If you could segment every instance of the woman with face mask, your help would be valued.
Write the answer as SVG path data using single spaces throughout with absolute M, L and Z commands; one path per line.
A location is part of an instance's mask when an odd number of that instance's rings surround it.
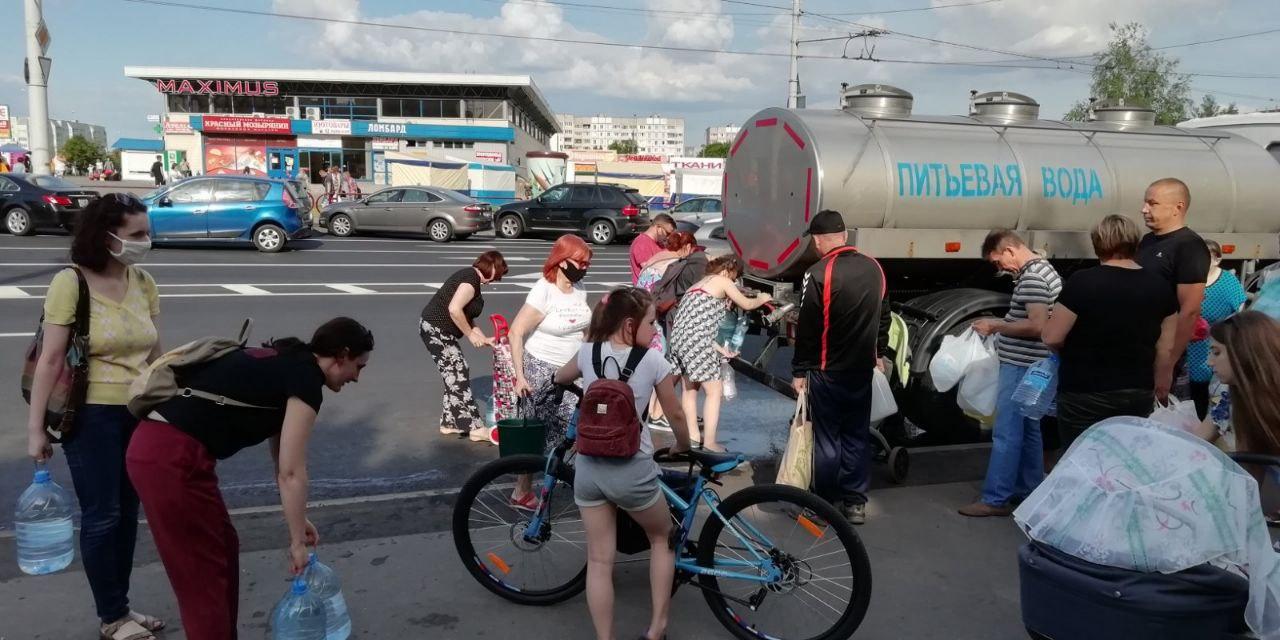
M 128 193 L 110 193 L 89 205 L 81 216 L 72 238 L 71 259 L 75 267 L 62 270 L 52 280 L 44 303 L 43 344 L 33 380 L 28 421 L 29 456 L 44 461 L 54 454 L 44 426 L 45 412 L 60 366 L 65 359 L 80 292 L 78 271 L 89 287 L 89 356 L 87 397 L 76 414 L 73 432 L 62 443 L 81 510 L 80 549 L 85 570 L 94 598 L 102 638 L 146 640 L 165 625 L 162 621 L 130 609 L 128 597 L 138 521 L 138 498 L 125 470 L 125 450 L 139 421 L 128 412 L 129 387 L 160 351 L 156 321 L 160 308 L 156 284 L 147 272 L 136 266 L 150 250 L 149 222 L 145 205 Z
M 495 342 L 473 323 L 482 312 L 484 305 L 480 287 L 500 280 L 509 271 L 504 258 L 499 251 L 489 251 L 480 255 L 471 267 L 460 270 L 449 277 L 421 311 L 420 336 L 441 374 L 444 383 L 443 410 L 440 420 L 440 433 L 449 436 L 469 435 L 470 441 L 489 442 L 489 431 L 479 411 L 470 388 L 469 368 L 459 346 L 459 339 L 465 336 L 474 348 L 491 347 Z
M 509 335 L 513 354 L 516 394 L 532 397 L 534 416 L 546 423 L 546 447 L 548 451 L 562 440 L 575 407 L 575 399 L 567 394 L 558 393 L 553 381 L 554 373 L 577 355 L 591 318 L 591 309 L 587 303 L 585 288 L 580 283 L 589 268 L 592 251 L 581 237 L 565 234 L 557 240 L 543 266 L 542 275 L 530 291 L 512 324 Z M 512 495 L 513 504 L 531 508 L 536 505 L 536 498 L 523 481 Z

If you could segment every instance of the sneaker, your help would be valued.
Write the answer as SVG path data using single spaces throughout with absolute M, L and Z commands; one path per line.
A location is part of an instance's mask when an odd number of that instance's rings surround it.
M 458 436 L 462 435 L 466 433 L 464 430 L 457 427 L 441 425 L 440 428 L 440 433 L 444 435 L 454 435 Z
M 650 428 L 661 431 L 668 432 L 672 431 L 669 420 L 665 416 L 657 418 L 650 419 L 648 424 Z
M 491 440 L 490 428 L 486 427 L 476 427 L 478 428 L 471 429 L 468 436 L 470 441 L 475 442 L 479 442 L 491 444 L 496 444 Z
M 864 524 L 866 520 L 865 507 L 865 503 L 853 503 L 845 502 L 841 508 L 841 513 L 852 525 L 860 525 Z

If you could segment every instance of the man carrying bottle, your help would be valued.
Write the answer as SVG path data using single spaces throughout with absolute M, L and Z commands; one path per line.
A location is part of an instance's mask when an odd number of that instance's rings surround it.
M 987 235 L 982 248 L 983 257 L 1000 272 L 1014 275 L 1015 282 L 1008 312 L 1003 320 L 988 318 L 976 320 L 972 327 L 981 335 L 997 335 L 997 353 L 1000 363 L 992 450 L 981 499 L 960 509 L 959 514 L 972 517 L 1009 516 L 1016 502 L 1026 497 L 1038 486 L 1044 475 L 1043 451 L 1039 420 L 1026 417 L 1012 396 L 1029 367 L 1051 355 L 1041 339 L 1041 333 L 1062 287 L 1061 277 L 1049 262 L 1032 251 L 1014 231 L 1000 228 Z

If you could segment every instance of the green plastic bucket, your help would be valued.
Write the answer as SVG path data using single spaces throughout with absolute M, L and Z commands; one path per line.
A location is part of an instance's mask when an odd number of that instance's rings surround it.
M 534 418 L 510 418 L 499 421 L 497 426 L 499 451 L 500 457 L 525 454 L 541 455 L 544 453 L 546 426 L 542 420 Z

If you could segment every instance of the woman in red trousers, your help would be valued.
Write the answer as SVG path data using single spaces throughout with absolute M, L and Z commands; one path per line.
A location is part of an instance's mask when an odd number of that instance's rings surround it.
M 323 387 L 337 393 L 346 383 L 357 382 L 373 348 L 373 335 L 351 318 L 336 318 L 319 327 L 309 344 L 294 338 L 273 341 L 263 348 L 244 349 L 180 372 L 179 385 L 257 407 L 232 406 L 193 396 L 173 398 L 159 405 L 135 430 L 126 455 L 127 472 L 138 493 L 178 605 L 188 640 L 226 640 L 236 638 L 239 540 L 218 487 L 215 464 L 242 449 L 269 440 L 289 535 L 289 555 L 295 574 L 308 563 L 308 547 L 318 542 L 317 532 L 306 516 L 307 487 L 306 449 L 322 400 Z

